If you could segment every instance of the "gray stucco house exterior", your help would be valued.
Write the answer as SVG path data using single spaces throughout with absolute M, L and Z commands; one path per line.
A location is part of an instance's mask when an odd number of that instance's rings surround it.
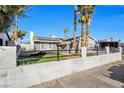
M 33 39 L 34 43 L 34 49 L 37 50 L 53 50 L 57 49 L 57 44 L 63 41 L 62 40 L 61 38 L 57 38 L 50 36 L 52 37 L 44 37 L 34 36 L 34 41 Z
M 56 50 L 57 48 L 57 42 L 60 46 L 60 49 L 65 49 L 69 50 L 72 49 L 73 42 L 73 38 L 66 39 L 66 40 L 62 38 L 56 38 L 56 36 L 44 37 L 34 35 L 34 33 L 32 32 L 30 32 L 30 50 Z M 89 42 L 88 46 L 89 44 L 88 48 L 94 48 L 96 44 L 98 41 L 94 38 L 90 36 L 89 37 Z M 77 50 L 81 49 L 81 44 L 80 46 L 81 42 L 81 36 L 80 36 L 76 38 L 76 48 Z

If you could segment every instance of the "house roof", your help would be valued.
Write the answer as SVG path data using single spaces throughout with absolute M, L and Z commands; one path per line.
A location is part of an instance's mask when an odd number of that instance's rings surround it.
M 34 35 L 34 40 L 44 40 L 55 41 L 64 40 L 61 38 L 57 38 L 47 37 L 35 36 Z
M 11 39 L 8 33 L 9 32 L 4 31 L 2 32 L 1 30 L 0 34 L 4 34 L 7 38 L 7 40 L 11 41 Z
M 73 38 L 65 39 L 61 38 L 57 38 L 47 37 L 35 36 L 34 37 L 34 41 L 38 41 L 42 40 L 47 41 L 56 41 L 57 42 L 61 40 L 64 42 L 65 41 L 69 41 L 73 40 Z M 97 42 L 98 42 L 96 39 L 91 36 L 89 36 L 89 38 Z M 77 38 L 76 36 L 76 39 L 81 37 L 82 36 L 78 36 Z
M 98 40 L 91 36 L 89 36 L 91 39 L 97 42 L 98 42 Z
M 9 35 L 7 31 L 6 34 L 9 40 L 11 40 L 10 36 Z
M 89 36 L 89 38 L 97 42 L 99 41 L 97 40 L 91 36 Z M 65 41 L 69 41 L 74 39 L 72 38 L 68 38 L 70 39 L 66 39 Z M 76 36 L 76 39 L 80 37 L 82 36 L 78 36 L 77 38 Z
M 104 39 L 102 40 L 97 41 L 100 42 L 118 42 L 120 41 L 108 39 Z

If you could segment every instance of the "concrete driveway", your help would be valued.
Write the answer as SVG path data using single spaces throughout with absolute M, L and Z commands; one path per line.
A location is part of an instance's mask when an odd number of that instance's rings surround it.
M 33 86 L 33 88 L 117 88 L 124 87 L 124 60 L 120 61 L 122 62 L 116 62 L 112 64 L 105 65 L 100 67 L 98 67 L 88 70 L 80 72 L 79 72 L 66 76 L 53 80 L 42 83 L 38 85 Z

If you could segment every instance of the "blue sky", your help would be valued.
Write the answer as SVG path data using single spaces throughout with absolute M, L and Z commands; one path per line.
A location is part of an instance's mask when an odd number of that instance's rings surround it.
M 25 30 L 26 30 L 27 33 L 26 36 L 23 41 L 28 41 L 29 39 L 29 32 L 32 31 L 36 34 L 35 35 L 43 36 L 48 37 L 52 34 L 56 35 L 58 37 L 64 37 L 63 29 L 65 28 L 69 28 L 68 37 L 72 37 L 73 35 L 73 6 L 60 5 L 56 6 L 52 5 L 47 6 L 45 5 L 37 6 L 37 5 L 31 7 L 31 10 L 26 12 L 27 17 L 23 19 L 19 19 L 19 28 Z M 112 37 L 116 40 L 120 40 L 119 39 L 123 42 L 124 42 L 124 37 L 123 39 L 124 34 L 124 30 L 123 32 L 124 26 L 124 6 L 109 6 L 105 5 L 107 6 L 96 6 L 95 8 L 95 12 L 92 19 L 90 35 L 99 40 L 108 38 Z M 81 32 L 81 24 L 78 23 L 77 30 L 77 36 L 79 36 Z

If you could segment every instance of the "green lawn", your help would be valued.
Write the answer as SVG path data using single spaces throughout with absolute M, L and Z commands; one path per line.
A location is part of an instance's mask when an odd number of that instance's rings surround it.
M 40 63 L 52 61 L 57 61 L 57 55 L 55 54 L 48 54 L 44 56 L 42 56 L 44 57 L 40 59 L 36 62 Z M 60 57 L 59 58 L 60 60 L 64 60 L 65 59 L 64 56 L 66 56 L 61 54 L 59 55 Z
M 96 56 L 96 53 L 87 53 L 87 56 Z
M 22 61 L 21 60 L 20 65 L 25 65 L 37 63 L 41 63 L 53 61 L 57 61 L 57 55 L 55 54 L 47 54 L 42 57 L 38 59 L 30 60 L 26 61 Z M 60 54 L 59 56 L 59 60 L 63 60 L 66 59 L 65 56 L 66 55 Z
M 25 65 L 39 63 L 43 63 L 48 62 L 57 61 L 57 54 L 43 54 L 43 56 L 38 58 L 35 57 L 35 55 L 42 55 L 42 51 L 41 53 L 39 52 L 28 52 L 30 53 L 27 52 L 20 55 L 20 56 L 26 59 L 22 61 L 18 61 L 17 64 L 20 65 Z M 59 54 L 59 60 L 63 60 L 67 59 L 67 55 L 61 54 Z M 87 53 L 87 56 L 94 56 L 97 54 L 93 53 Z M 32 57 L 35 58 L 37 59 L 31 59 Z M 30 57 L 31 57 L 31 58 L 30 59 Z M 27 59 L 28 59 L 28 60 L 27 61 Z

